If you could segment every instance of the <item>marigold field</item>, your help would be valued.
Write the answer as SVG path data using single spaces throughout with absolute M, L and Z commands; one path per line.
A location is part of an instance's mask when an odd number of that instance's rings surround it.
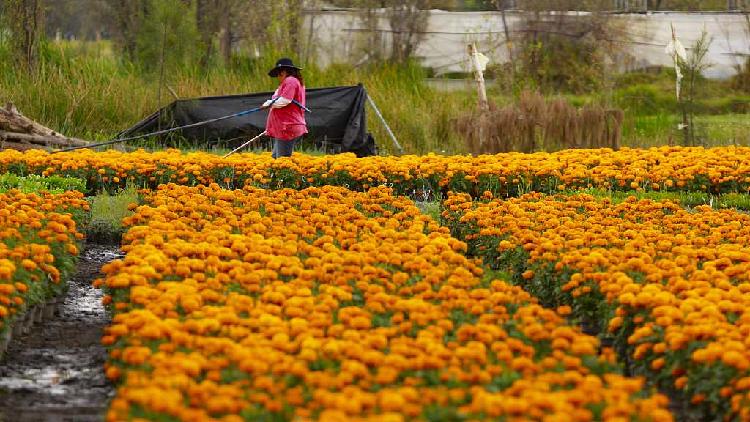
M 750 215 L 732 210 L 714 210 L 706 206 L 689 211 L 669 201 L 631 200 L 616 205 L 587 195 L 549 196 L 530 194 L 519 198 L 473 202 L 464 193 L 447 199 L 445 214 L 457 236 L 467 241 L 476 256 L 482 256 L 489 266 L 509 271 L 519 285 L 549 306 L 569 306 L 575 315 L 594 325 L 612 339 L 633 373 L 646 376 L 662 387 L 705 409 L 705 415 L 726 414 L 749 419 L 750 387 L 750 231 Z
M 87 181 L 89 190 L 115 190 L 129 182 L 141 187 L 154 188 L 160 184 L 170 182 L 187 185 L 216 183 L 227 188 L 241 188 L 249 183 L 264 188 L 302 188 L 314 186 L 337 185 L 360 191 L 384 184 L 393 188 L 396 194 L 409 195 L 426 190 L 465 192 L 477 197 L 487 190 L 496 196 L 512 196 L 533 191 L 550 193 L 558 190 L 597 187 L 619 190 L 705 191 L 715 193 L 750 192 L 750 147 L 697 148 L 662 147 L 649 149 L 595 150 L 566 150 L 554 153 L 510 153 L 477 157 L 428 155 L 422 156 L 384 157 L 378 156 L 358 159 L 352 154 L 329 156 L 311 156 L 299 154 L 290 159 L 274 161 L 269 154 L 236 154 L 225 159 L 210 153 L 173 150 L 151 153 L 143 151 L 128 153 L 113 151 L 98 153 L 88 150 L 51 154 L 42 151 L 20 152 L 9 150 L 0 152 L 0 171 L 24 175 L 29 173 L 76 177 Z
M 65 287 L 64 281 L 74 266 L 74 260 L 78 252 L 78 243 L 84 236 L 76 230 L 76 222 L 80 223 L 88 206 L 80 192 L 68 192 L 64 194 L 26 194 L 14 189 L 4 193 L 0 193 L 0 335 L 4 333 L 17 318 L 33 306 L 39 304 L 61 293 Z
M 132 205 L 121 247 L 126 256 L 105 266 L 96 286 L 103 289 L 112 320 L 101 339 L 109 354 L 104 370 L 117 389 L 107 412 L 108 421 L 308 421 L 458 421 L 491 420 L 590 421 L 750 420 L 750 214 L 739 210 L 686 206 L 675 201 L 642 199 L 627 195 L 655 191 L 741 195 L 750 193 L 750 147 L 595 150 L 471 157 L 449 156 L 355 158 L 348 155 L 271 160 L 270 155 L 242 154 L 226 159 L 207 153 L 156 152 L 0 152 L 0 169 L 10 173 L 76 177 L 86 181 L 86 193 L 140 187 L 140 203 Z M 35 263 L 9 248 L 0 267 L 0 309 L 9 319 L 35 288 L 55 294 L 57 263 L 77 253 L 76 213 L 87 208 L 81 192 L 29 195 L 14 191 L 0 199 L 5 245 L 49 245 L 49 257 Z M 424 215 L 413 199 L 440 198 L 440 218 Z M 626 192 L 624 202 L 580 192 L 591 188 Z

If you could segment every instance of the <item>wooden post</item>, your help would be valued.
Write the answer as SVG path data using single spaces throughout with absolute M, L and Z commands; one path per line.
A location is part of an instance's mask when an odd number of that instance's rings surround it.
M 479 149 L 478 153 L 484 153 L 484 146 L 487 140 L 486 132 L 487 120 L 489 109 L 483 72 L 479 60 L 478 52 L 475 43 L 468 44 L 468 50 L 470 57 L 472 69 L 475 75 L 475 80 L 477 84 L 478 98 L 478 103 L 480 112 L 478 121 L 476 122 L 477 126 L 477 133 L 479 144 Z
M 471 44 L 469 44 L 468 49 L 471 61 L 472 69 L 475 75 L 475 82 L 476 80 L 479 99 L 479 106 L 482 111 L 488 111 L 489 107 L 486 93 L 485 82 L 482 69 L 479 63 L 479 57 L 475 42 Z

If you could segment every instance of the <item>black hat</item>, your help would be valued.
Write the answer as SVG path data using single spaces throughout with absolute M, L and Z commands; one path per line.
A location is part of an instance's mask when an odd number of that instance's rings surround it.
M 275 67 L 268 72 L 268 75 L 272 77 L 276 77 L 282 69 L 287 68 L 291 68 L 295 69 L 302 70 L 302 68 L 294 65 L 290 58 L 280 58 L 276 63 Z

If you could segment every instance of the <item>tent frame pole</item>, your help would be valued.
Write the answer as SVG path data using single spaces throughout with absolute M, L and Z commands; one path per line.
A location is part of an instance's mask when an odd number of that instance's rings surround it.
M 403 149 L 399 143 L 393 132 L 381 113 L 374 101 L 368 93 L 367 97 L 369 103 L 384 126 L 391 139 L 393 143 L 396 147 L 400 155 L 404 153 Z

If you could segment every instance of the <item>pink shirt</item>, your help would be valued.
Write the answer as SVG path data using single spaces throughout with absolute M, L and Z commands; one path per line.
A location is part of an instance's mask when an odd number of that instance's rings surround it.
M 271 108 L 267 119 L 266 128 L 266 132 L 270 137 L 282 140 L 291 140 L 308 133 L 305 120 L 304 111 L 294 103 L 291 103 L 286 106 L 281 108 Z M 293 77 L 285 77 L 275 92 L 273 98 L 283 97 L 289 100 L 295 100 L 305 106 L 305 89 L 297 78 Z

